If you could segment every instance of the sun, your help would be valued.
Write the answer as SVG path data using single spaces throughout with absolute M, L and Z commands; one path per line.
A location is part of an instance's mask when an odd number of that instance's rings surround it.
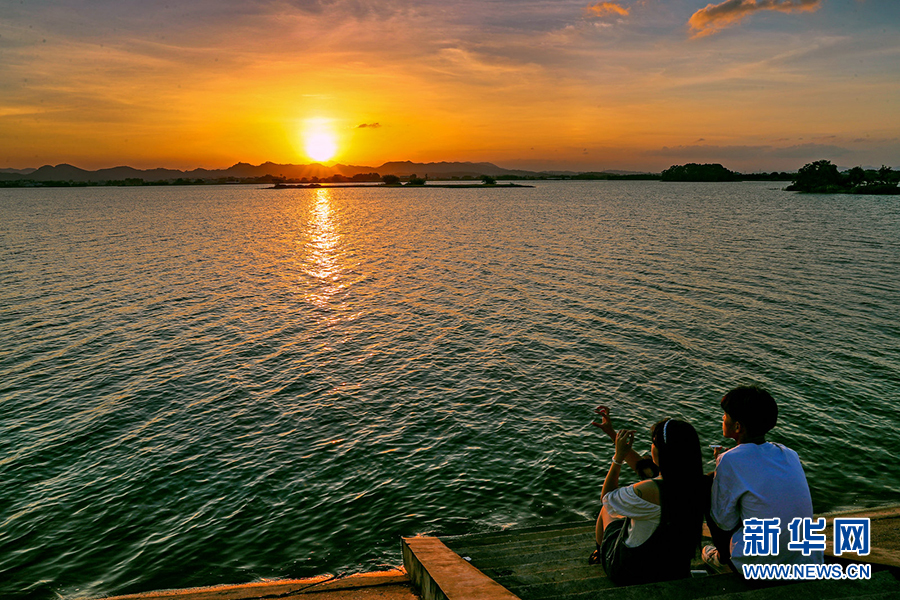
M 318 162 L 325 162 L 331 159 L 337 153 L 337 144 L 333 134 L 325 132 L 316 132 L 306 135 L 305 146 L 305 151 L 309 157 Z
M 329 122 L 323 119 L 311 119 L 306 122 L 303 133 L 304 149 L 307 156 L 317 162 L 326 162 L 333 158 L 338 150 L 337 138 Z

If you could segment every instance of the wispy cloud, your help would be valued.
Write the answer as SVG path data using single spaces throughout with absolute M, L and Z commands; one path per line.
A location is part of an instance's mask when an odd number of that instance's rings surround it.
M 785 13 L 810 12 L 818 10 L 822 4 L 822 0 L 727 0 L 718 4 L 710 4 L 694 13 L 689 20 L 689 24 L 694 31 L 694 37 L 700 37 L 712 34 L 731 26 L 756 13 L 764 11 L 775 11 Z
M 384 0 L 155 0 L 29 0 L 25 3 L 0 1 L 4 9 L 0 24 L 0 165 L 63 162 L 106 167 L 111 157 L 145 166 L 220 166 L 236 160 L 289 162 L 303 150 L 296 123 L 316 115 L 334 119 L 336 133 L 345 138 L 343 160 L 362 164 L 395 157 L 423 160 L 556 160 L 589 169 L 666 167 L 670 161 L 727 162 L 730 169 L 756 165 L 795 168 L 799 159 L 787 155 L 815 150 L 784 148 L 807 142 L 847 147 L 872 164 L 897 163 L 898 142 L 850 142 L 858 138 L 900 136 L 895 106 L 900 50 L 900 2 L 657 0 Z M 792 35 L 759 27 L 758 35 L 689 41 L 685 26 L 694 12 L 695 32 L 710 32 L 763 20 L 805 21 Z M 809 158 L 837 156 L 841 149 L 822 149 Z M 644 153 L 667 144 L 672 154 Z M 671 149 L 679 143 L 704 147 Z
M 618 15 L 623 17 L 629 15 L 630 9 L 622 6 L 614 2 L 601 2 L 589 6 L 585 9 L 588 16 L 595 17 L 605 17 Z

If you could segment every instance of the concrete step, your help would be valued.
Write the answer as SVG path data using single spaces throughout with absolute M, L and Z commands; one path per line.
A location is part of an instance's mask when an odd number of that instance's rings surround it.
M 503 531 L 451 536 L 444 536 L 440 538 L 448 547 L 452 547 L 458 542 L 464 541 L 466 546 L 473 546 L 492 545 L 498 543 L 513 543 L 530 541 L 532 542 L 545 539 L 563 536 L 588 534 L 593 536 L 595 523 L 582 521 L 574 523 L 544 525 Z
M 724 575 L 711 574 L 678 581 L 623 587 L 614 586 L 606 577 L 602 567 L 587 565 L 587 558 L 595 546 L 593 521 L 440 538 L 446 552 L 457 555 L 457 560 L 497 586 L 492 592 L 509 599 L 534 600 L 644 600 L 649 597 L 682 600 L 827 600 L 842 598 L 881 600 L 885 598 L 900 598 L 900 566 L 897 538 L 900 507 L 887 507 L 844 514 L 872 518 L 872 553 L 867 557 L 874 567 L 871 580 L 787 582 L 746 582 L 733 573 Z M 692 563 L 692 568 L 707 571 L 698 555 Z M 464 595 L 459 599 L 471 600 L 482 596 Z M 829 561 L 842 562 L 846 559 L 830 557 Z
M 607 579 L 606 575 L 601 566 L 583 564 L 585 566 L 572 566 L 571 568 L 561 569 L 536 565 L 532 568 L 524 568 L 508 575 L 499 575 L 492 578 L 506 587 L 517 584 L 523 586 L 547 583 L 561 583 L 573 580 L 586 579 Z
M 855 599 L 886 594 L 893 599 L 900 598 L 900 581 L 888 570 L 872 572 L 871 580 L 820 580 L 791 583 L 774 583 L 767 585 L 754 584 L 745 582 L 747 590 L 739 594 L 721 594 L 707 597 L 707 600 L 829 600 L 845 598 Z
M 524 600 L 564 597 L 568 595 L 585 591 L 600 590 L 614 587 L 613 583 L 608 579 L 602 569 L 597 567 L 590 567 L 592 571 L 577 569 L 524 573 L 518 573 L 508 576 L 494 577 L 490 573 L 486 573 L 502 585 Z
M 571 595 L 609 588 L 612 584 L 601 567 L 586 564 L 588 557 L 594 546 L 594 522 L 583 522 L 561 525 L 541 526 L 511 531 L 442 538 L 448 547 L 470 560 L 471 564 L 523 600 L 547 598 L 565 598 Z
M 448 546 L 461 553 L 467 552 L 478 553 L 490 552 L 499 554 L 501 553 L 532 552 L 536 549 L 548 550 L 563 547 L 583 546 L 589 549 L 595 546 L 593 530 L 589 533 L 580 533 L 551 536 L 546 533 L 539 539 L 518 539 L 514 536 L 504 540 L 498 539 L 493 543 L 470 544 L 465 539 L 453 540 L 443 540 Z
M 552 597 L 561 600 L 643 600 L 658 598 L 669 600 L 694 600 L 706 598 L 715 595 L 734 593 L 739 595 L 746 590 L 746 584 L 739 578 L 733 575 L 714 575 L 661 583 L 622 587 L 616 586 L 607 580 L 604 587 L 560 594 L 552 592 L 546 595 L 545 590 L 520 589 L 519 597 L 523 600 L 547 600 Z
M 662 598 L 669 600 L 832 600 L 847 598 L 858 600 L 900 599 L 900 582 L 888 571 L 873 573 L 871 580 L 813 581 L 786 583 L 756 584 L 744 581 L 734 575 L 719 575 L 668 582 L 625 587 L 614 587 L 602 590 L 592 590 L 556 596 L 520 595 L 523 600 L 541 600 L 552 597 L 567 600 L 645 600 L 649 598 Z
M 552 550 L 540 550 L 528 553 L 500 553 L 487 551 L 483 553 L 470 552 L 462 555 L 471 557 L 471 562 L 481 570 L 490 569 L 496 570 L 511 569 L 525 565 L 548 565 L 548 568 L 564 568 L 568 565 L 573 567 L 587 564 L 588 553 L 585 552 L 583 546 L 563 547 Z
M 607 577 L 595 577 L 575 578 L 559 581 L 548 581 L 532 584 L 524 584 L 520 582 L 516 585 L 510 587 L 518 597 L 524 600 L 539 600 L 560 598 L 567 599 L 571 596 L 576 596 L 580 594 L 589 592 L 595 594 L 601 591 L 617 588 Z
M 519 600 L 511 592 L 487 576 L 451 550 L 437 538 L 427 537 L 401 538 L 401 548 L 405 568 L 411 581 L 418 591 L 422 600 Z

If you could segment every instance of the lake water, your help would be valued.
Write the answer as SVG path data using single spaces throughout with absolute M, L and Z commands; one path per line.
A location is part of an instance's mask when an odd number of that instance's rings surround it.
M 596 404 L 610 404 L 618 425 L 640 428 L 639 451 L 649 449 L 648 426 L 663 416 L 679 416 L 695 424 L 704 443 L 721 442 L 719 398 L 735 384 L 755 382 L 767 387 L 780 402 L 780 423 L 770 437 L 801 453 L 817 512 L 895 502 L 900 492 L 898 405 L 900 382 L 900 204 L 896 197 L 800 195 L 781 191 L 779 183 L 543 182 L 523 189 L 360 189 L 272 190 L 238 187 L 0 189 L 0 597 L 65 598 L 375 569 L 400 564 L 400 535 L 461 533 L 594 519 L 613 445 L 589 424 Z

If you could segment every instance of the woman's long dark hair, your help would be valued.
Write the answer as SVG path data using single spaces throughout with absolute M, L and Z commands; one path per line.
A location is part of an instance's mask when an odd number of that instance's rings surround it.
M 690 540 L 691 557 L 701 541 L 704 506 L 702 479 L 703 475 L 703 466 L 698 434 L 688 422 L 672 419 L 665 419 L 653 426 L 651 434 L 653 443 L 657 448 L 660 472 L 663 480 L 661 499 L 661 522 L 666 523 L 678 539 Z

